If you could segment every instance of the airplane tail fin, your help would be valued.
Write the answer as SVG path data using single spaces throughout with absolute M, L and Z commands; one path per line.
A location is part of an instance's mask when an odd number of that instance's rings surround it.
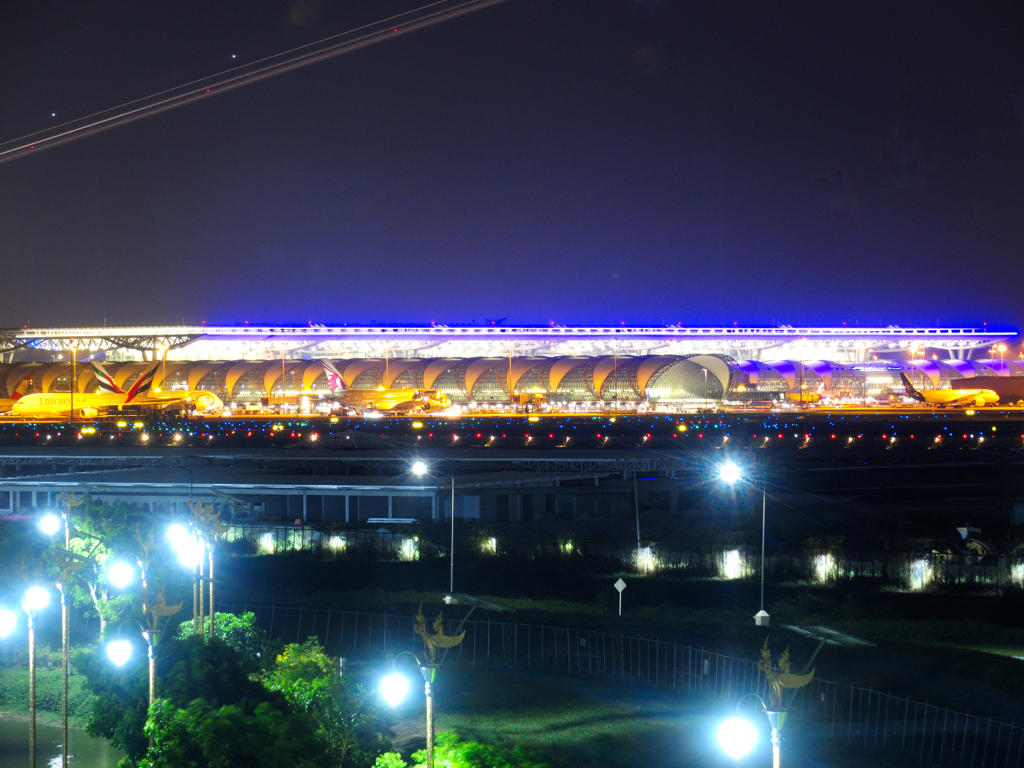
M 900 372 L 900 376 L 903 382 L 905 389 L 907 395 L 915 399 L 923 400 L 923 396 L 919 393 L 905 373 Z
M 131 403 L 138 395 L 146 393 L 151 389 L 157 370 L 159 363 L 155 362 L 142 373 L 128 392 L 125 404 Z
M 21 398 L 29 389 L 32 379 L 31 374 L 26 374 L 17 385 L 10 399 L 17 400 Z
M 347 386 L 341 374 L 335 366 L 329 360 L 320 360 L 321 363 L 325 370 L 327 377 L 329 389 L 332 393 L 346 390 Z
M 116 384 L 113 378 L 99 362 L 92 362 L 91 366 L 101 392 L 105 394 L 123 394 L 123 391 Z

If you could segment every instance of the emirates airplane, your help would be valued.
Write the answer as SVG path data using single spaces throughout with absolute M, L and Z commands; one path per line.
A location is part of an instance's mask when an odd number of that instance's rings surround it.
M 189 391 L 163 391 L 155 394 L 151 389 L 159 363 L 154 363 L 142 372 L 129 391 L 124 392 L 115 384 L 113 379 L 99 363 L 92 363 L 98 384 L 97 392 L 91 393 L 45 393 L 24 395 L 15 401 L 5 415 L 23 418 L 93 418 L 119 412 L 127 408 L 151 408 L 164 409 L 182 407 L 202 412 L 213 412 L 223 408 L 223 402 L 213 393 L 201 390 Z

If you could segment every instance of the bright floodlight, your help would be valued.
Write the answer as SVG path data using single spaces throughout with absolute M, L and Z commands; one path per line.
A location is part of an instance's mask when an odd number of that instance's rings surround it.
M 0 609 L 0 637 L 5 637 L 14 631 L 16 624 L 16 615 L 13 611 L 6 609 Z
M 729 484 L 739 481 L 741 477 L 741 471 L 738 465 L 730 461 L 723 464 L 719 470 L 719 476 L 721 480 Z
M 743 718 L 733 717 L 722 723 L 718 730 L 718 741 L 723 750 L 731 757 L 737 759 L 742 757 L 749 753 L 757 741 L 757 730 L 751 722 Z
M 181 542 L 192 539 L 188 530 L 182 524 L 172 524 L 167 531 L 167 539 L 176 549 L 181 546 Z
M 121 667 L 128 661 L 132 654 L 132 647 L 130 641 L 123 639 L 118 639 L 110 642 L 107 647 L 107 653 L 109 658 L 116 666 Z
M 110 567 L 107 574 L 109 582 L 118 588 L 123 588 L 129 585 L 134 579 L 134 569 L 127 563 L 121 562 L 117 562 Z
M 29 611 L 33 612 L 41 610 L 48 605 L 50 597 L 48 591 L 41 587 L 31 587 L 26 593 L 24 602 L 25 606 Z
M 398 705 L 408 693 L 409 685 L 408 680 L 400 674 L 396 673 L 392 673 L 383 679 L 381 685 L 381 694 L 387 703 L 393 707 Z
M 60 518 L 57 515 L 49 514 L 40 519 L 39 526 L 43 533 L 49 536 L 54 535 L 62 526 Z
M 416 461 L 411 465 L 411 470 L 415 475 L 420 476 L 424 475 L 428 469 L 426 464 L 422 461 Z
M 202 558 L 204 547 L 203 542 L 192 536 L 185 527 L 179 524 L 175 524 L 168 529 L 167 538 L 175 549 L 181 563 L 187 567 L 195 567 Z

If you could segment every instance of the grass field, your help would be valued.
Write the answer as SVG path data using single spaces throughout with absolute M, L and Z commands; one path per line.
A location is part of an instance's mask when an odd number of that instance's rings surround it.
M 701 766 L 716 768 L 770 765 L 769 736 L 763 714 L 752 717 L 761 728 L 759 746 L 747 759 L 736 761 L 723 754 L 715 739 L 717 724 L 732 711 L 727 707 L 628 684 L 518 672 L 464 664 L 443 670 L 436 685 L 437 730 L 453 730 L 470 740 L 527 748 L 540 760 L 556 768 L 600 766 L 604 768 L 687 768 Z M 790 766 L 851 768 L 864 765 L 897 765 L 843 744 L 818 739 L 794 722 L 792 735 L 784 744 L 784 764 Z M 416 705 L 405 710 L 396 729 L 400 750 L 406 755 L 424 745 L 424 725 L 420 695 Z
M 29 712 L 29 670 L 24 668 L 2 668 L 0 672 L 0 712 L 6 715 L 27 716 Z M 37 699 L 37 718 L 39 722 L 51 724 L 60 723 L 62 695 L 61 669 L 39 669 L 37 673 L 36 695 Z M 75 727 L 84 727 L 92 708 L 93 695 L 87 689 L 85 677 L 73 674 L 69 679 L 69 724 Z
M 818 677 L 863 686 L 1009 722 L 1024 720 L 1024 662 L 1013 657 L 1024 656 L 1024 594 L 1017 590 L 1000 593 L 950 589 L 915 593 L 880 587 L 876 582 L 856 581 L 826 586 L 793 581 L 768 584 L 767 605 L 772 617 L 771 646 L 778 651 L 789 645 L 797 663 L 815 651 L 812 643 L 779 628 L 777 623 L 823 624 L 877 643 L 877 648 L 858 650 L 826 648 L 815 660 Z M 690 577 L 678 570 L 646 576 L 620 572 L 604 562 L 579 559 L 567 563 L 502 561 L 464 562 L 456 571 L 457 588 L 516 607 L 515 622 L 590 628 L 663 639 L 754 659 L 765 638 L 765 631 L 754 626 L 751 618 L 759 601 L 756 579 L 726 580 Z M 240 582 L 261 585 L 259 603 L 413 613 L 421 602 L 428 611 L 439 605 L 448 580 L 447 562 L 312 561 L 295 558 L 247 558 L 229 560 L 222 572 Z M 624 615 L 619 618 L 613 581 L 621 575 L 625 580 Z M 446 616 L 459 616 L 461 608 L 444 608 Z

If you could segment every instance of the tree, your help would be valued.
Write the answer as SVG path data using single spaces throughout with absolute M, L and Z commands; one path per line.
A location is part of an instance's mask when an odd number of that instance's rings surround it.
M 166 699 L 154 703 L 145 734 L 153 738 L 154 746 L 139 764 L 140 768 L 292 768 L 326 768 L 330 765 L 319 741 L 313 736 L 305 719 L 289 709 L 282 696 L 273 700 L 254 701 L 247 699 L 219 707 L 205 699 L 197 699 L 180 708 Z
M 373 765 L 378 755 L 390 746 L 387 718 L 360 686 L 340 676 L 338 659 L 327 655 L 314 637 L 304 643 L 288 645 L 277 658 L 274 667 L 264 678 L 269 689 L 281 691 L 290 703 L 306 715 L 327 752 L 331 765 L 348 768 L 367 768 Z
M 80 505 L 74 507 L 71 518 L 70 550 L 85 559 L 77 561 L 85 567 L 72 573 L 69 593 L 75 606 L 91 606 L 99 617 L 101 638 L 105 633 L 108 624 L 124 616 L 131 603 L 131 595 L 113 590 L 106 577 L 106 570 L 115 561 L 122 558 L 134 565 L 138 555 L 139 546 L 136 536 L 138 530 L 149 527 L 136 506 L 117 501 L 110 505 L 95 501 L 87 495 Z M 61 571 L 63 557 L 51 558 L 51 571 L 55 577 Z M 63 551 L 64 541 L 53 542 Z
M 159 698 L 147 715 L 148 698 L 146 661 L 138 657 L 123 669 L 112 671 L 95 650 L 82 658 L 82 667 L 97 698 L 87 729 L 90 734 L 106 738 L 127 753 L 126 765 L 168 768 L 188 768 L 196 766 L 273 768 L 291 766 L 314 768 L 328 765 L 326 749 L 308 720 L 301 712 L 290 706 L 284 693 L 267 689 L 258 678 L 258 665 L 218 637 L 210 641 L 198 635 L 179 638 L 170 633 L 156 651 Z M 147 753 L 147 736 L 154 739 L 154 751 Z
M 216 613 L 214 626 L 215 636 L 229 645 L 255 666 L 261 668 L 268 668 L 274 664 L 274 646 L 279 647 L 279 641 L 269 641 L 266 633 L 256 626 L 256 617 L 252 612 L 239 615 L 228 613 Z M 183 640 L 195 633 L 191 622 L 184 622 L 178 626 L 178 637 Z M 209 631 L 209 617 L 204 616 L 199 634 L 203 634 Z

